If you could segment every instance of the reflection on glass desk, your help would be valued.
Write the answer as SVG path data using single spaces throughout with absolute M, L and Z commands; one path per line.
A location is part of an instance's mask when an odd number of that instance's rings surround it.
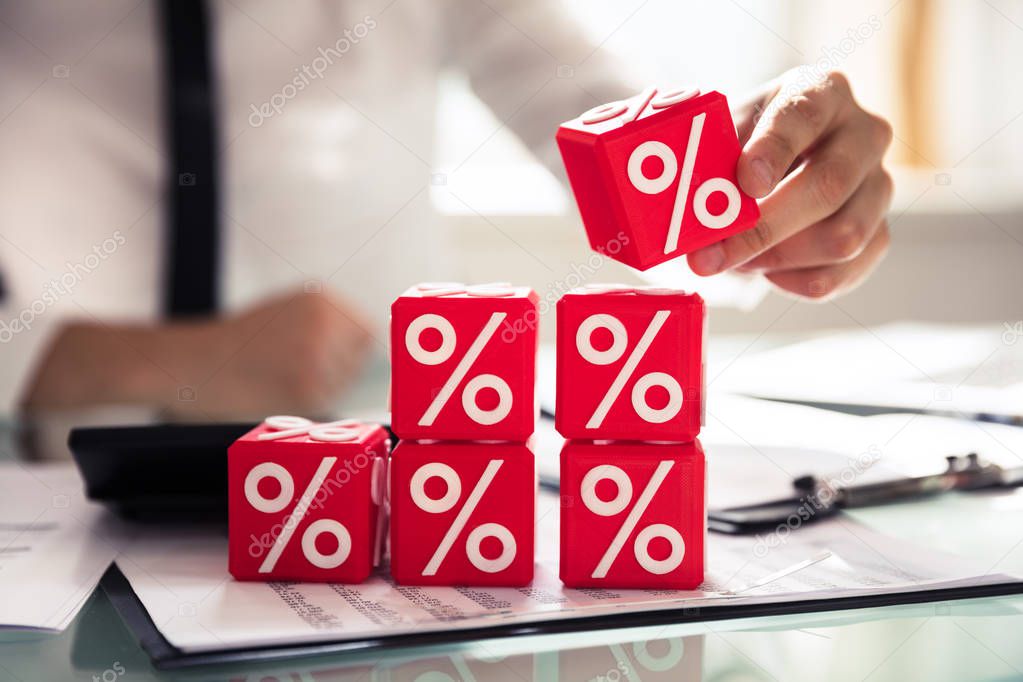
M 9 632 L 0 634 L 0 681 L 67 680 L 183 680 L 409 682 L 519 682 L 535 680 L 612 682 L 640 680 L 711 681 L 789 680 L 1002 680 L 1023 678 L 1023 597 L 974 600 L 815 615 L 767 618 L 678 626 L 665 626 L 510 640 L 496 640 L 460 646 L 394 650 L 376 654 L 309 658 L 284 662 L 208 668 L 178 673 L 155 671 L 103 594 L 97 592 L 67 632 L 48 636 Z

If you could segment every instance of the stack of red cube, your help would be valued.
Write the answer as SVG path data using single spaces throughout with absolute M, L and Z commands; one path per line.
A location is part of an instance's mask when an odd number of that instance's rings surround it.
M 391 573 L 397 583 L 427 585 L 526 585 L 533 577 L 536 476 L 530 441 L 536 423 L 535 370 L 537 345 L 538 297 L 532 289 L 501 284 L 466 286 L 452 282 L 413 286 L 395 301 L 391 310 L 391 397 L 392 429 L 400 440 L 392 456 L 389 477 Z
M 703 579 L 706 524 L 704 455 L 697 439 L 703 414 L 703 341 L 706 311 L 701 297 L 674 290 L 643 287 L 592 287 L 567 293 L 558 304 L 558 362 L 556 427 L 568 440 L 561 454 L 561 578 L 568 586 L 663 588 L 695 588 Z M 755 200 L 740 189 L 735 169 L 742 149 L 724 95 L 691 88 L 648 88 L 625 100 L 600 105 L 559 126 L 556 138 L 592 249 L 642 271 L 754 227 L 760 214 Z
M 669 288 L 613 286 L 590 286 L 568 292 L 557 305 L 557 429 L 567 440 L 561 453 L 561 579 L 569 587 L 591 587 L 691 589 L 703 582 L 706 524 L 704 455 L 697 438 L 703 418 L 703 339 L 705 327 L 705 306 L 700 296 Z
M 294 417 L 272 417 L 229 449 L 230 570 L 239 579 L 295 579 L 358 582 L 366 578 L 380 555 L 388 502 L 390 506 L 391 575 L 400 584 L 525 586 L 533 576 L 536 473 L 529 440 L 534 430 L 538 299 L 531 289 L 501 283 L 469 287 L 455 282 L 416 285 L 398 298 L 391 310 L 392 428 L 401 440 L 388 462 L 389 441 L 382 427 L 346 421 L 318 424 Z M 561 453 L 561 578 L 567 586 L 693 589 L 703 580 L 706 524 L 704 456 L 697 438 L 702 421 L 705 309 L 701 297 L 676 290 L 646 287 L 602 286 L 570 291 L 558 302 L 557 430 L 568 439 Z M 649 88 L 629 99 L 598 106 L 559 127 L 557 139 L 592 249 L 642 271 L 753 227 L 760 214 L 755 200 L 740 190 L 735 172 L 740 146 L 724 95 L 712 91 Z

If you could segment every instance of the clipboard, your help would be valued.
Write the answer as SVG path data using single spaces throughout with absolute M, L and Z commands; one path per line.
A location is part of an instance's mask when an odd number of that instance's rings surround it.
M 125 576 L 116 565 L 111 565 L 99 583 L 132 634 L 157 668 L 163 670 L 180 670 L 202 666 L 280 661 L 307 656 L 340 655 L 351 653 L 434 645 L 457 644 L 478 640 L 576 633 L 617 629 L 811 613 L 961 600 L 1023 594 L 1023 579 L 970 586 L 868 595 L 857 597 L 813 598 L 764 604 L 739 604 L 692 608 L 685 607 L 659 610 L 625 609 L 613 614 L 555 620 L 539 619 L 535 622 L 497 625 L 468 629 L 453 629 L 345 639 L 269 647 L 227 648 L 215 651 L 185 652 L 172 645 L 159 630 Z

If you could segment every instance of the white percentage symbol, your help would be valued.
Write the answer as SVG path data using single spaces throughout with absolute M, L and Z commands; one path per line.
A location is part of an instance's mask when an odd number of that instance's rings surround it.
M 457 339 L 455 329 L 449 320 L 441 315 L 426 313 L 418 317 L 408 326 L 405 336 L 405 345 L 408 352 L 417 363 L 430 366 L 444 363 L 453 356 Z M 475 376 L 467 382 L 462 392 L 462 407 L 468 417 L 478 424 L 489 425 L 498 423 L 510 413 L 513 401 L 512 392 L 507 382 L 494 374 L 485 373 Z M 463 380 L 507 315 L 503 312 L 495 312 L 491 316 L 419 420 L 419 426 L 430 426 Z M 488 387 L 498 394 L 498 404 L 489 409 L 481 409 L 477 403 L 477 395 Z M 441 335 L 441 345 L 434 350 L 427 350 L 421 343 L 421 334 L 427 330 L 434 330 Z M 492 291 L 503 291 L 494 287 Z
M 629 157 L 627 169 L 631 184 L 639 191 L 649 195 L 658 194 L 666 190 L 674 181 L 678 170 L 676 158 L 670 147 L 662 142 L 650 140 L 639 144 Z M 741 196 L 735 184 L 721 176 L 705 180 L 695 191 L 692 201 L 692 209 L 698 221 L 708 229 L 720 229 L 730 226 L 737 218 L 741 209 Z M 664 250 L 665 255 L 677 249 L 687 199 L 692 184 L 696 158 L 706 114 L 702 112 L 693 118 L 667 234 Z M 727 197 L 728 204 L 720 214 L 712 214 L 708 207 L 709 196 L 719 191 Z M 648 158 L 658 158 L 662 163 L 661 173 L 655 178 L 649 178 L 643 173 L 642 165 Z
M 467 286 L 458 282 L 431 282 L 429 283 L 422 283 L 416 286 L 420 296 L 425 297 L 444 297 L 463 294 L 473 297 L 505 297 L 515 295 L 515 290 L 509 282 L 494 282 Z
M 634 149 L 627 162 L 627 173 L 632 186 L 644 194 L 655 195 L 667 190 L 678 176 L 679 180 L 663 253 L 668 254 L 677 249 L 688 197 L 692 184 L 697 154 L 707 113 L 700 113 L 693 118 L 680 174 L 676 155 L 667 144 L 654 140 L 645 141 Z M 700 184 L 693 195 L 692 208 L 697 220 L 708 229 L 723 229 L 734 223 L 741 211 L 741 196 L 735 184 L 723 177 L 714 177 Z M 599 106 L 581 116 L 582 124 L 596 124 L 620 117 L 622 124 L 636 120 L 648 106 L 653 110 L 664 109 L 696 96 L 700 91 L 680 89 L 659 95 L 655 88 L 649 88 L 631 101 L 632 106 L 625 102 L 615 102 Z M 728 201 L 727 207 L 719 214 L 710 213 L 707 200 L 716 192 L 722 192 Z M 651 157 L 661 160 L 662 168 L 658 177 L 650 178 L 643 173 L 642 164 Z
M 357 428 L 363 424 L 355 420 L 347 419 L 324 423 L 316 423 L 302 417 L 278 415 L 267 417 L 263 422 L 271 430 L 259 435 L 257 440 L 276 440 L 289 438 L 306 434 L 310 439 L 325 442 L 344 442 L 357 439 L 359 434 Z
M 280 512 L 293 500 L 295 490 L 293 478 L 288 470 L 275 462 L 264 462 L 253 467 L 245 478 L 244 487 L 246 499 L 255 510 L 268 514 Z M 304 531 L 301 542 L 304 557 L 314 566 L 325 569 L 337 568 L 348 558 L 352 548 L 351 535 L 344 525 L 334 519 L 322 519 L 312 522 Z M 307 435 L 311 439 L 326 442 L 344 442 L 357 439 L 359 434 L 357 428 L 361 423 L 350 419 L 318 424 L 302 417 L 278 415 L 266 418 L 264 424 L 272 430 L 259 435 L 257 440 L 275 440 Z M 301 497 L 282 525 L 282 529 L 260 567 L 259 573 L 271 572 L 337 459 L 336 457 L 324 457 Z M 322 533 L 335 536 L 338 546 L 333 553 L 324 555 L 316 547 L 316 540 Z M 265 478 L 272 478 L 279 483 L 279 491 L 274 498 L 265 498 L 259 490 L 259 485 Z
M 250 505 L 258 511 L 269 514 L 281 512 L 294 498 L 294 481 L 290 473 L 282 466 L 274 462 L 264 462 L 253 467 L 246 477 L 244 485 L 245 496 Z M 301 544 L 304 556 L 314 566 L 324 569 L 331 569 L 340 566 L 348 557 L 352 548 L 352 540 L 349 532 L 343 524 L 333 519 L 321 519 L 311 522 L 302 535 Z M 259 573 L 268 573 L 272 571 L 299 524 L 336 461 L 337 457 L 324 457 L 302 495 L 291 512 L 281 526 L 281 530 L 259 568 Z M 316 539 L 323 534 L 333 535 L 337 542 L 337 549 L 329 554 L 323 554 L 316 548 Z M 281 489 L 274 498 L 264 497 L 259 490 L 260 483 L 267 478 L 275 479 Z
M 616 362 L 624 356 L 628 340 L 628 333 L 623 323 L 611 314 L 597 313 L 586 318 L 579 326 L 576 337 L 576 348 L 582 358 L 592 364 L 603 366 Z M 665 372 L 651 372 L 639 378 L 634 385 L 631 394 L 632 407 L 645 422 L 658 424 L 666 422 L 677 416 L 683 406 L 683 389 L 675 378 Z M 659 310 L 654 316 L 587 423 L 585 428 L 594 429 L 600 427 L 611 408 L 634 373 L 670 314 L 669 310 Z M 660 408 L 652 408 L 647 401 L 647 392 L 655 386 L 665 389 L 668 394 L 668 403 Z M 599 329 L 607 330 L 612 336 L 612 345 L 604 350 L 595 349 L 592 342 L 592 334 Z
M 413 475 L 410 482 L 410 492 L 413 501 L 419 509 L 432 514 L 448 513 L 457 503 L 462 491 L 461 480 L 457 472 L 446 463 L 432 462 L 422 465 Z M 516 540 L 508 528 L 496 523 L 483 523 L 472 530 L 466 539 L 466 553 L 470 561 L 478 570 L 488 573 L 497 573 L 507 568 L 514 561 L 517 550 Z M 502 465 L 504 460 L 490 460 L 487 466 L 423 570 L 422 576 L 434 576 L 454 543 L 465 528 L 470 518 Z M 502 545 L 501 555 L 493 559 L 488 559 L 482 554 L 481 545 L 486 538 L 496 538 Z M 435 477 L 443 480 L 446 486 L 445 494 L 439 498 L 430 497 L 426 490 L 427 481 Z
M 639 95 L 628 100 L 612 102 L 600 105 L 584 113 L 580 118 L 581 122 L 586 125 L 600 124 L 618 118 L 621 125 L 635 121 L 645 111 L 648 106 L 655 111 L 667 108 L 696 96 L 701 92 L 697 89 L 679 88 L 659 94 L 657 88 L 650 87 L 643 90 Z
M 631 479 L 625 471 L 615 465 L 598 465 L 586 473 L 581 484 L 581 497 L 588 510 L 597 515 L 608 517 L 620 514 L 632 502 L 633 490 Z M 644 570 L 656 575 L 663 575 L 676 569 L 682 562 L 685 552 L 685 543 L 678 530 L 666 524 L 649 524 L 639 532 L 634 542 L 634 554 L 637 561 Z M 674 464 L 670 459 L 659 463 L 652 477 L 629 512 L 592 574 L 591 578 L 604 578 L 643 516 Z M 669 555 L 662 559 L 654 559 L 649 552 L 649 544 L 656 538 L 667 540 L 671 547 Z M 613 482 L 617 488 L 616 496 L 607 502 L 597 495 L 596 488 L 604 479 Z

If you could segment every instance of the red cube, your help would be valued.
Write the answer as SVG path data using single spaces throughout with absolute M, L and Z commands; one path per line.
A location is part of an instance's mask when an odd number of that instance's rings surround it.
M 556 138 L 592 249 L 641 270 L 698 249 L 754 226 L 760 215 L 755 200 L 739 189 L 735 170 L 741 150 L 725 96 L 715 91 L 700 95 L 698 90 L 659 90 L 651 88 L 628 100 L 599 106 L 560 126 Z
M 704 579 L 706 521 L 705 494 L 705 459 L 699 441 L 683 444 L 618 443 L 608 444 L 568 441 L 561 451 L 561 505 L 560 578 L 568 587 L 676 589 L 695 589 Z
M 420 443 L 401 441 L 392 456 L 389 485 L 391 574 L 399 584 L 430 585 L 524 586 L 532 580 L 534 566 L 534 528 L 536 481 L 534 458 L 528 444 L 502 443 L 491 444 L 448 442 Z
M 405 291 L 391 306 L 391 390 L 392 430 L 403 439 L 482 440 L 524 441 L 533 433 L 537 411 L 534 390 L 537 343 L 538 297 L 532 289 L 498 284 L 471 286 L 443 284 L 422 284 Z
M 354 583 L 363 582 L 379 562 L 385 532 L 382 505 L 386 487 L 386 472 L 390 444 L 388 434 L 381 426 L 348 420 L 317 425 L 301 417 L 271 417 L 230 446 L 228 453 L 229 543 L 229 571 L 236 579 L 272 581 L 285 580 Z
M 600 285 L 570 291 L 557 303 L 557 359 L 556 428 L 565 438 L 630 440 L 689 441 L 698 435 L 703 419 L 703 342 L 706 318 L 704 302 L 698 295 L 672 289 Z

